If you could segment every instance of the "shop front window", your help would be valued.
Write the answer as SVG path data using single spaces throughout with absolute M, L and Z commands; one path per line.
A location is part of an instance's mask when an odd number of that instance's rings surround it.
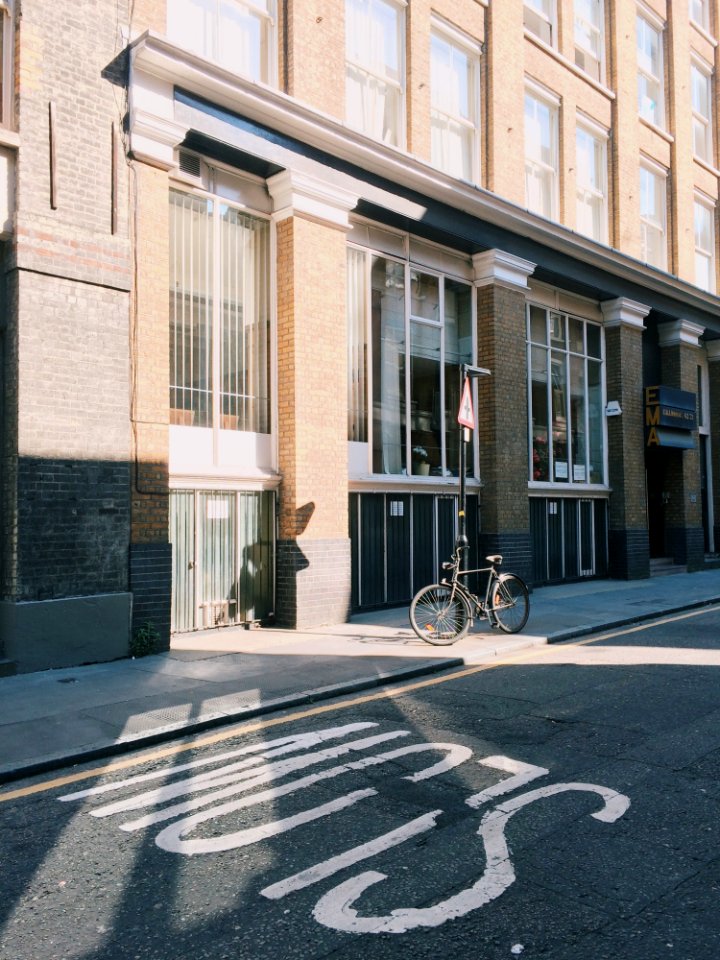
M 602 414 L 602 386 L 603 370 L 601 329 L 597 324 L 531 304 L 528 315 L 528 352 L 530 421 L 530 481 L 542 483 L 575 484 L 600 484 L 604 482 L 604 436 Z
M 456 420 L 460 399 L 460 363 L 473 363 L 473 298 L 470 284 L 429 272 L 389 258 L 351 249 L 349 253 L 348 323 L 351 345 L 350 358 L 348 440 L 370 443 L 371 472 L 378 475 L 434 477 L 456 476 L 459 468 L 459 430 Z M 369 296 L 364 295 L 363 286 L 369 282 Z

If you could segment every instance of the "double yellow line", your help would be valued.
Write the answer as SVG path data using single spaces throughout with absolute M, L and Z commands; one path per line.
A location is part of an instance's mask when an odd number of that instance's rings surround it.
M 216 744 L 243 735 L 256 732 L 337 711 L 356 708 L 375 701 L 403 696 L 409 693 L 467 677 L 485 671 L 540 658 L 547 653 L 557 651 L 559 644 L 532 647 L 524 652 L 495 661 L 452 671 L 423 680 L 386 688 L 374 693 L 315 707 L 285 715 L 247 723 L 218 732 L 121 760 L 17 789 L 0 792 L 0 803 L 26 797 L 145 764 Z M 561 645 L 572 649 L 717 611 L 718 607 L 705 607 L 700 609 L 576 641 Z

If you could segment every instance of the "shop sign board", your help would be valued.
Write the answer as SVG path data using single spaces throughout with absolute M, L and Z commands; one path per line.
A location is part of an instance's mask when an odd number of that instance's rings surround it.
M 696 394 L 662 385 L 645 387 L 645 409 L 646 443 L 647 447 L 666 447 L 686 449 L 694 448 L 695 444 L 692 433 L 696 428 Z

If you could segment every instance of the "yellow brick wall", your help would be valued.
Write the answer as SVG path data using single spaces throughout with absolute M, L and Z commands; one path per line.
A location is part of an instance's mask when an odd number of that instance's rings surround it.
M 282 476 L 279 527 L 280 539 L 325 539 L 348 538 L 347 397 L 347 351 L 345 329 L 346 236 L 342 230 L 298 217 L 283 219 L 277 226 L 278 434 L 280 472 Z

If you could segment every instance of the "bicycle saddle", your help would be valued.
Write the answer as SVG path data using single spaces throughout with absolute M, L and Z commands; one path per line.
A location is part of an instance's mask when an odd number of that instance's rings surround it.
M 491 555 L 486 557 L 486 560 L 492 564 L 496 565 L 500 565 L 502 562 L 502 555 Z

